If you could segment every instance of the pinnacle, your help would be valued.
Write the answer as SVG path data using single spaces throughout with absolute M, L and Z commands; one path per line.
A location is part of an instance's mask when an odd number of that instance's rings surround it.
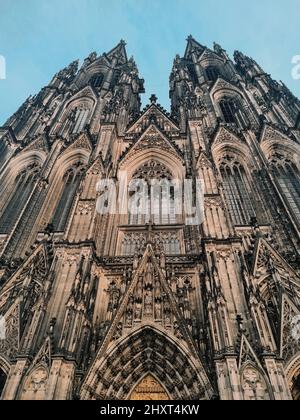
M 156 104 L 158 99 L 156 95 L 154 94 L 153 93 L 149 99 L 152 104 Z

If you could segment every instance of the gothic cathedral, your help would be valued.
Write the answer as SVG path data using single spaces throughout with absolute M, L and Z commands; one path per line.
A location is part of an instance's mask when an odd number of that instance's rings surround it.
M 237 51 L 231 59 L 219 44 L 207 49 L 190 36 L 183 59 L 177 55 L 170 77 L 171 113 L 167 112 L 152 94 L 149 104 L 142 110 L 140 96 L 145 90 L 133 57 L 128 60 L 124 40 L 104 55 L 90 54 L 80 66 L 75 61 L 58 73 L 38 95 L 29 98 L 0 130 L 0 396 L 7 400 L 300 400 L 300 102 L 283 83 L 276 82 L 252 59 Z M 197 179 L 203 180 L 203 217 L 199 223 L 188 223 L 188 213 L 163 212 L 159 192 L 155 214 L 111 211 L 100 211 L 97 204 L 109 188 L 97 188 L 105 180 L 115 183 L 117 195 L 130 196 L 122 183 L 124 172 L 129 180 L 188 180 L 192 182 L 191 199 L 195 202 Z

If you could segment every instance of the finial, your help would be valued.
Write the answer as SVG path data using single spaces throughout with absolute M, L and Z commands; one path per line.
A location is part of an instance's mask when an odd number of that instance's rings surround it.
M 190 35 L 187 37 L 187 41 L 190 41 L 194 39 L 192 35 Z
M 121 38 L 120 43 L 122 46 L 126 46 L 126 41 L 122 39 Z
M 152 104 L 156 104 L 158 98 L 157 97 L 155 94 L 152 94 L 150 98 L 151 105 Z

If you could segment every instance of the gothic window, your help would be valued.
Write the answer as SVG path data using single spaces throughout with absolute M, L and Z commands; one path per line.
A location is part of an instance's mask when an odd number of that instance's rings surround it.
M 233 99 L 222 99 L 220 102 L 220 106 L 223 116 L 225 122 L 230 124 L 232 123 L 236 123 L 236 114 L 238 107 L 236 101 Z
M 33 190 L 35 183 L 37 179 L 40 168 L 37 164 L 31 164 L 18 175 L 16 179 L 14 187 L 14 191 L 11 197 L 0 218 L 0 233 L 8 234 L 12 229 L 17 221 L 29 198 Z
M 164 165 L 156 161 L 151 160 L 138 169 L 134 174 L 129 193 L 129 225 L 135 225 L 146 224 L 150 221 L 156 224 L 176 224 L 175 197 L 175 187 L 171 185 L 172 175 Z
M 90 110 L 87 107 L 83 106 L 76 110 L 74 126 L 73 130 L 73 134 L 75 134 L 79 133 L 83 131 L 87 122 Z
M 96 74 L 91 77 L 90 82 L 91 86 L 95 88 L 99 88 L 103 85 L 102 84 L 104 78 L 103 74 Z
M 283 194 L 296 218 L 300 223 L 300 179 L 299 172 L 296 167 L 293 163 L 287 160 L 281 160 L 273 163 L 273 174 L 279 185 Z
M 65 230 L 68 219 L 75 197 L 76 192 L 78 188 L 81 179 L 82 173 L 82 167 L 78 164 L 77 168 L 72 168 L 67 171 L 63 179 L 64 183 L 64 187 L 61 193 L 59 201 L 57 206 L 55 212 L 52 222 L 55 231 L 61 232 Z
M 219 75 L 219 71 L 217 67 L 215 66 L 208 66 L 210 67 L 206 68 L 206 74 L 208 81 L 213 82 L 214 82 L 218 79 Z
M 1 395 L 4 389 L 7 378 L 7 376 L 4 371 L 0 368 L 0 397 L 1 399 Z
M 5 162 L 6 155 L 7 153 L 7 145 L 5 139 L 2 138 L 0 142 L 0 165 Z
M 188 64 L 188 67 L 187 65 L 189 72 L 190 76 L 192 80 L 196 85 L 198 84 L 198 80 L 197 73 L 196 73 L 194 64 Z
M 225 161 L 221 164 L 220 168 L 225 196 L 232 221 L 236 225 L 246 225 L 250 224 L 252 218 L 255 217 L 254 203 L 251 197 L 251 188 L 244 169 L 240 164 L 228 156 Z

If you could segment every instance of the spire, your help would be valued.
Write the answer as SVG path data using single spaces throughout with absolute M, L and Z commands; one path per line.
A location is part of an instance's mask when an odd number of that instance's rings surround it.
M 195 50 L 202 54 L 206 47 L 202 45 L 195 40 L 192 35 L 189 35 L 187 39 L 187 45 L 184 57 L 187 59 L 191 59 L 191 55 Z
M 126 49 L 126 43 L 124 40 L 120 40 L 119 44 L 106 54 L 106 56 L 109 60 L 113 60 L 111 59 L 116 58 L 118 64 L 124 64 L 128 61 Z

